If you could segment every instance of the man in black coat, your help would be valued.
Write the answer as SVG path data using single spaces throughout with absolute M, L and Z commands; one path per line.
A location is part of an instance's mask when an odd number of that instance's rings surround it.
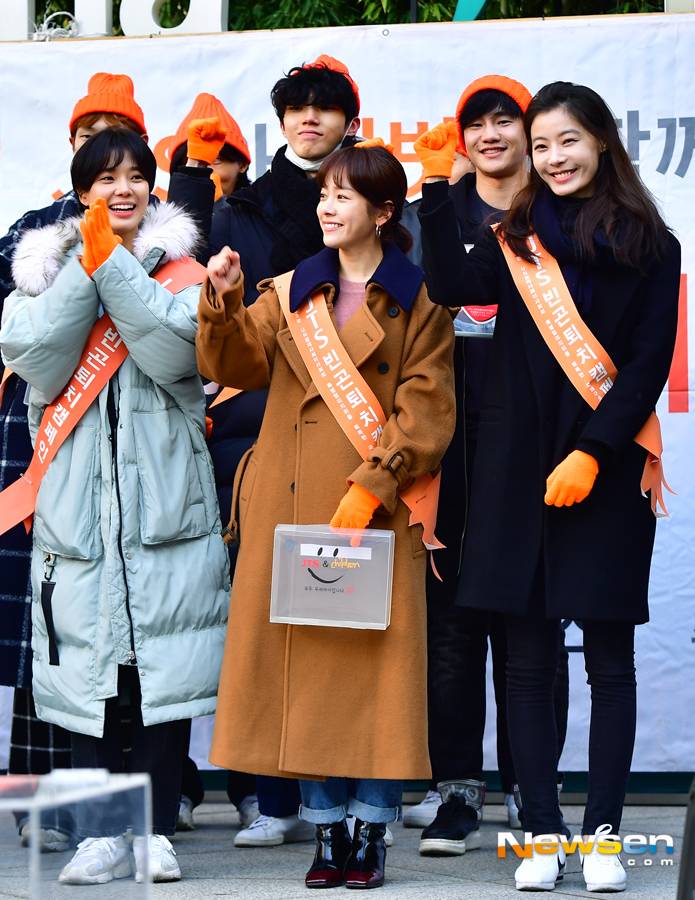
M 419 852 L 430 855 L 455 855 L 479 847 L 478 812 L 484 799 L 485 784 L 482 780 L 488 634 L 491 642 L 497 713 L 497 743 L 498 765 L 511 825 L 518 827 L 518 813 L 513 795 L 514 773 L 506 727 L 506 640 L 502 617 L 455 605 L 463 554 L 468 495 L 491 346 L 489 325 L 474 335 L 475 323 L 463 310 L 456 323 L 455 369 L 457 389 L 457 426 L 454 438 L 442 462 L 442 485 L 436 535 L 447 547 L 434 555 L 441 582 L 429 570 L 427 584 L 429 669 L 428 674 L 429 738 L 433 775 L 430 792 L 423 803 L 406 813 L 403 824 L 424 827 Z M 527 151 L 522 116 L 532 97 L 521 83 L 499 76 L 484 76 L 467 87 L 459 99 L 455 127 L 451 125 L 449 162 L 444 164 L 418 142 L 415 147 L 423 160 L 426 176 L 418 211 L 426 285 L 435 284 L 458 256 L 469 251 L 491 225 L 501 220 L 527 179 Z M 448 184 L 455 143 L 476 168 L 452 185 Z M 566 678 L 558 690 L 560 739 L 564 741 Z

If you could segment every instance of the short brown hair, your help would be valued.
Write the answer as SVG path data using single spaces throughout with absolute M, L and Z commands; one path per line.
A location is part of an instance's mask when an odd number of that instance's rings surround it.
M 334 151 L 321 165 L 317 177 L 318 185 L 322 189 L 330 177 L 336 185 L 342 185 L 347 181 L 352 188 L 367 200 L 373 212 L 382 209 L 389 201 L 393 206 L 392 217 L 382 226 L 381 239 L 389 241 L 406 253 L 412 248 L 413 240 L 409 231 L 400 223 L 408 187 L 404 168 L 395 156 L 383 147 L 372 147 L 361 149 L 358 145 Z
M 126 128 L 139 135 L 145 134 L 140 125 L 133 120 L 124 115 L 118 113 L 102 112 L 96 111 L 84 115 L 76 119 L 71 130 L 71 137 L 74 138 L 79 128 L 91 128 L 98 120 L 103 119 L 109 128 L 122 127 Z

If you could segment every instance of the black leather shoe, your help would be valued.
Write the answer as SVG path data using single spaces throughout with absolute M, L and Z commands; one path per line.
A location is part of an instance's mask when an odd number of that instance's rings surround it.
M 340 822 L 326 825 L 316 825 L 317 846 L 314 861 L 306 876 L 305 881 L 306 886 L 312 888 L 327 888 L 341 886 L 343 882 L 346 862 L 351 853 L 352 845 L 345 820 Z
M 386 850 L 385 839 L 386 825 L 379 823 L 369 823 L 356 819 L 351 853 L 345 868 L 345 884 L 347 888 L 367 889 L 381 887 L 384 881 Z

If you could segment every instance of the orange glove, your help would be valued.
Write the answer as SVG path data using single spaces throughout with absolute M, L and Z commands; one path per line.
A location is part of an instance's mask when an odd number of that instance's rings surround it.
M 447 123 L 440 123 L 431 130 L 424 133 L 415 140 L 413 146 L 422 163 L 425 178 L 435 176 L 451 177 L 454 159 L 454 155 L 458 139 L 456 123 L 452 121 Z
M 108 259 L 115 248 L 122 243 L 122 239 L 113 233 L 110 222 L 105 199 L 99 197 L 86 212 L 84 221 L 79 222 L 83 240 L 83 252 L 81 261 L 84 269 L 91 278 L 94 272 L 98 268 Z
M 188 130 L 187 157 L 191 159 L 200 160 L 211 163 L 216 159 L 225 141 L 228 130 L 220 125 L 220 118 L 216 116 L 211 118 L 194 120 L 189 123 Z
M 385 149 L 393 155 L 394 155 L 394 146 L 391 144 L 386 144 L 382 137 L 374 137 L 361 141 L 353 146 L 357 149 L 367 149 L 375 147 L 379 147 Z
M 353 483 L 342 499 L 330 523 L 331 527 L 338 528 L 361 529 L 366 528 L 376 510 L 382 502 L 357 483 Z M 350 542 L 352 546 L 359 546 L 360 536 L 353 536 Z
M 566 457 L 553 471 L 549 476 L 546 483 L 547 490 L 544 498 L 547 505 L 556 507 L 569 506 L 582 501 L 589 495 L 599 470 L 598 464 L 594 457 L 579 450 L 575 450 Z

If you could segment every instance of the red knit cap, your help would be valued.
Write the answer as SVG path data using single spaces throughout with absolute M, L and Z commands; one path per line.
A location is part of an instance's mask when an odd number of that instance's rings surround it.
M 230 114 L 219 99 L 208 93 L 201 93 L 195 99 L 191 109 L 179 126 L 169 146 L 169 157 L 170 161 L 177 148 L 188 140 L 188 127 L 191 121 L 215 117 L 219 117 L 221 126 L 227 130 L 225 142 L 242 154 L 250 164 L 251 160 L 250 151 L 237 122 Z
M 357 105 L 357 113 L 359 116 L 360 106 L 360 100 L 358 86 L 352 78 L 346 65 L 335 58 L 325 54 L 320 54 L 313 63 L 306 64 L 301 68 L 317 68 L 324 67 L 341 74 L 345 76 L 350 84 L 354 93 Z
M 134 121 L 146 133 L 143 111 L 134 99 L 134 88 L 132 80 L 129 76 L 99 72 L 91 77 L 88 84 L 88 92 L 86 96 L 79 100 L 74 109 L 70 123 L 71 133 L 75 122 L 80 117 L 93 113 L 110 113 L 121 114 Z
M 456 111 L 456 123 L 459 139 L 456 149 L 467 156 L 463 134 L 459 122 L 461 113 L 466 103 L 475 93 L 489 89 L 500 91 L 506 94 L 517 103 L 524 114 L 532 99 L 532 95 L 524 85 L 519 82 L 505 76 L 495 75 L 487 75 L 475 80 L 464 90 L 459 99 Z

